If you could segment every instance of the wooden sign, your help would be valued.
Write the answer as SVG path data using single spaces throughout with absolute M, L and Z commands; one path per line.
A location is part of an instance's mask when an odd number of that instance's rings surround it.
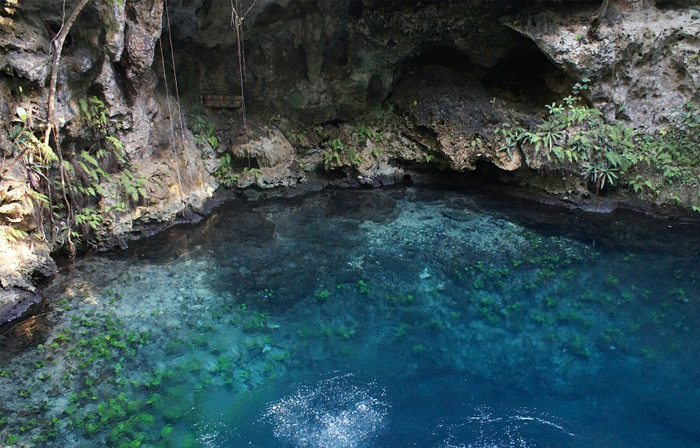
M 214 94 L 204 95 L 204 103 L 206 107 L 211 108 L 230 108 L 237 109 L 241 107 L 242 99 L 241 95 Z

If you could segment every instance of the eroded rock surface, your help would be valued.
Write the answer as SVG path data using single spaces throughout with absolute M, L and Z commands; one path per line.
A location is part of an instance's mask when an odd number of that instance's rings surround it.
M 269 128 L 266 134 L 251 138 L 248 142 L 232 147 L 231 153 L 241 160 L 244 165 L 247 161 L 249 166 L 244 167 L 244 171 L 238 177 L 237 186 L 243 188 L 253 185 L 265 188 L 293 186 L 304 177 L 303 172 L 298 167 L 294 167 L 295 153 L 294 149 L 290 143 L 280 131 L 274 128 Z
M 654 7 L 643 7 L 640 2 L 611 2 L 610 10 L 595 29 L 590 25 L 594 10 L 588 9 L 581 11 L 562 9 L 522 15 L 505 22 L 511 27 L 532 39 L 545 54 L 574 79 L 590 78 L 592 102 L 611 120 L 622 119 L 635 125 L 653 128 L 661 126 L 674 115 L 674 111 L 688 102 L 698 100 L 700 87 L 700 11 L 699 6 L 661 9 Z
M 34 281 L 51 277 L 56 271 L 56 265 L 50 255 L 48 246 L 44 243 L 34 240 L 19 240 L 13 241 L 4 231 L 0 236 L 0 286 L 0 324 L 20 317 L 28 310 L 30 306 L 37 303 L 42 299 L 34 285 Z
M 247 94 L 253 107 L 273 115 L 277 113 L 316 123 L 332 120 L 352 120 L 380 106 L 391 92 L 402 64 L 431 52 L 436 47 L 449 47 L 464 60 L 486 69 L 495 68 L 529 42 L 498 22 L 500 11 L 497 6 L 478 2 L 451 2 L 321 1 L 268 0 L 256 2 L 243 21 L 247 62 Z M 172 5 L 171 33 L 177 40 L 175 49 L 187 76 L 193 78 L 202 92 L 240 93 L 236 34 L 231 25 L 231 7 L 226 3 L 179 2 Z M 242 2 L 245 10 L 251 2 Z
M 476 161 L 481 160 L 488 160 L 503 169 L 511 171 L 521 166 L 521 157 L 519 152 L 514 153 L 512 157 L 500 150 L 498 146 L 491 138 L 494 128 L 504 120 L 503 114 L 497 109 L 494 97 L 479 80 L 444 66 L 431 65 L 417 68 L 405 76 L 395 91 L 395 101 L 404 113 L 407 131 L 426 147 L 432 149 L 442 158 L 446 159 L 448 169 L 457 171 L 474 170 Z
M 162 28 L 163 0 L 134 1 L 120 2 L 90 2 L 68 34 L 60 64 L 55 104 L 60 133 L 58 140 L 65 160 L 77 166 L 83 151 L 94 151 L 110 137 L 119 143 L 122 160 L 117 167 L 105 165 L 100 180 L 101 193 L 96 204 L 89 206 L 101 214 L 99 225 L 84 240 L 92 247 L 108 247 L 116 243 L 123 244 L 130 234 L 147 224 L 170 222 L 185 209 L 198 210 L 219 186 L 212 173 L 216 168 L 213 151 L 200 150 L 186 125 L 188 117 L 178 108 L 173 94 L 165 91 L 154 74 L 154 59 Z M 0 106 L 6 125 L 3 130 L 2 151 L 5 160 L 0 187 L 5 193 L 0 201 L 0 226 L 7 226 L 2 241 L 2 288 L 0 303 L 0 321 L 18 317 L 36 298 L 32 280 L 51 274 L 55 268 L 48 253 L 66 242 L 65 237 L 56 237 L 65 223 L 50 224 L 38 205 L 32 190 L 44 192 L 41 176 L 45 176 L 36 160 L 39 140 L 12 167 L 8 162 L 21 151 L 17 132 L 21 127 L 38 136 L 42 133 L 46 115 L 47 89 L 51 57 L 51 41 L 60 28 L 63 19 L 62 2 L 30 1 L 5 5 L 0 18 L 2 33 L 0 40 L 0 92 L 3 97 Z M 125 189 L 125 171 L 131 184 L 142 184 L 138 199 Z M 84 106 L 93 97 L 102 105 L 91 111 L 92 118 L 86 117 Z M 53 246 L 37 241 L 44 234 Z M 58 168 L 47 174 L 58 178 Z M 71 199 L 72 204 L 80 204 L 84 199 Z M 26 234 L 34 232 L 31 240 L 24 239 Z M 26 118 L 20 115 L 20 110 L 26 111 Z

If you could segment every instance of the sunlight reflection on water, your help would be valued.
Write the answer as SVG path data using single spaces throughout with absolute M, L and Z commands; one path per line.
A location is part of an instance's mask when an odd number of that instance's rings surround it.
M 383 394 L 379 392 L 376 397 L 372 393 L 373 385 L 359 386 L 350 382 L 352 375 L 345 375 L 318 382 L 314 387 L 302 387 L 293 394 L 283 398 L 269 405 L 264 417 L 272 423 L 275 437 L 287 440 L 298 447 L 323 448 L 356 448 L 369 439 L 382 428 L 384 420 L 388 412 L 388 406 L 381 398 Z

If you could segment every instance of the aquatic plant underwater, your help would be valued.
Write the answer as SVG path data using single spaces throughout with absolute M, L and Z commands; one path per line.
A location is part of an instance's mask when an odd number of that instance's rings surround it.
M 700 399 L 698 258 L 686 242 L 659 251 L 609 246 L 591 239 L 576 239 L 518 219 L 513 204 L 444 191 L 387 189 L 367 191 L 328 191 L 290 202 L 229 203 L 198 225 L 178 228 L 140 243 L 124 253 L 84 258 L 45 290 L 54 302 L 51 332 L 42 343 L 0 363 L 1 406 L 0 443 L 8 446 L 123 447 L 409 447 L 700 447 Z M 625 233 L 625 223 L 610 223 Z

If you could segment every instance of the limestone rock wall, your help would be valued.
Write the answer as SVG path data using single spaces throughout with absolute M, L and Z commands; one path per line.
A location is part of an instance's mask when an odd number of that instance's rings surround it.
M 503 21 L 509 26 L 533 40 L 543 52 L 562 70 L 575 79 L 590 78 L 592 103 L 607 115 L 608 120 L 624 120 L 638 127 L 657 128 L 667 122 L 676 109 L 688 102 L 700 100 L 700 5 L 691 6 L 691 2 L 659 2 L 658 7 L 640 1 L 612 1 L 606 13 L 595 28 L 591 23 L 597 9 L 568 10 L 561 8 L 525 13 Z
M 344 124 L 353 123 L 360 126 L 376 124 L 376 116 L 390 116 L 389 123 L 380 124 L 390 143 L 374 149 L 376 162 L 349 164 L 349 157 L 331 162 L 332 169 L 344 166 L 364 178 L 391 172 L 400 176 L 400 165 L 426 166 L 426 159 L 442 169 L 461 171 L 473 170 L 479 160 L 491 161 L 503 169 L 514 170 L 523 164 L 519 153 L 507 158 L 491 140 L 494 127 L 503 121 L 505 114 L 520 117 L 539 113 L 544 104 L 561 96 L 572 83 L 569 77 L 548 60 L 531 41 L 500 22 L 502 15 L 519 11 L 531 2 L 485 2 L 478 0 L 463 2 L 426 2 L 354 0 L 269 0 L 253 2 L 240 0 L 241 11 L 247 12 L 240 29 L 246 64 L 245 95 L 251 128 L 263 129 L 272 123 L 287 135 L 307 167 L 323 165 L 323 145 L 339 138 L 356 153 L 364 150 Z M 170 1 L 168 31 L 172 39 L 181 91 L 194 109 L 204 96 L 211 94 L 241 95 L 237 37 L 230 4 L 200 1 Z M 239 147 L 243 143 L 240 117 L 225 111 L 208 111 L 219 134 L 219 152 L 233 154 L 245 166 Z M 289 176 L 284 182 L 262 181 L 257 185 L 289 185 Z M 378 165 L 392 164 L 396 169 L 375 170 Z M 420 155 L 401 147 L 405 144 L 418 149 Z
M 247 68 L 246 91 L 251 109 L 274 115 L 278 113 L 317 123 L 333 120 L 351 120 L 380 105 L 390 95 L 403 64 L 438 47 L 449 47 L 463 62 L 487 69 L 496 67 L 521 48 L 525 40 L 497 21 L 502 11 L 492 2 L 423 2 L 348 0 L 267 0 L 255 2 L 243 21 L 243 34 Z M 185 88 L 200 93 L 240 93 L 236 32 L 231 23 L 231 6 L 226 2 L 200 2 L 171 2 L 171 30 Z M 243 11 L 253 2 L 243 1 Z
M 160 84 L 154 73 L 153 63 L 162 28 L 163 0 L 103 1 L 89 2 L 69 32 L 59 65 L 56 110 L 59 131 L 58 142 L 67 163 L 77 163 L 80 151 L 90 151 L 107 136 L 121 142 L 123 159 L 119 168 L 105 174 L 99 181 L 104 192 L 94 206 L 103 217 L 100 225 L 90 236 L 89 247 L 98 248 L 123 243 L 127 237 L 150 223 L 170 222 L 186 208 L 199 209 L 219 185 L 211 174 L 213 153 L 203 153 L 195 144 L 193 134 L 186 128 L 172 97 Z M 18 2 L 5 2 L 0 14 L 0 95 L 2 174 L 0 181 L 0 272 L 2 287 L 0 294 L 0 323 L 19 315 L 38 299 L 33 285 L 34 281 L 52 274 L 56 267 L 49 254 L 65 243 L 65 223 L 58 217 L 52 219 L 47 206 L 41 212 L 34 191 L 43 191 L 41 176 L 48 175 L 52 184 L 58 177 L 58 168 L 44 171 L 32 162 L 34 156 L 22 156 L 17 130 L 26 124 L 26 131 L 41 140 L 45 123 L 53 39 L 62 25 L 64 2 L 29 0 Z M 101 100 L 104 108 L 105 121 L 98 133 L 81 112 L 81 102 L 91 97 Z M 129 200 L 120 190 L 119 176 L 126 171 L 143 184 L 143 194 L 138 201 Z M 126 202 L 128 207 L 111 211 L 118 202 Z M 71 12 L 72 1 L 65 4 L 67 14 Z M 26 110 L 26 120 L 18 114 Z

